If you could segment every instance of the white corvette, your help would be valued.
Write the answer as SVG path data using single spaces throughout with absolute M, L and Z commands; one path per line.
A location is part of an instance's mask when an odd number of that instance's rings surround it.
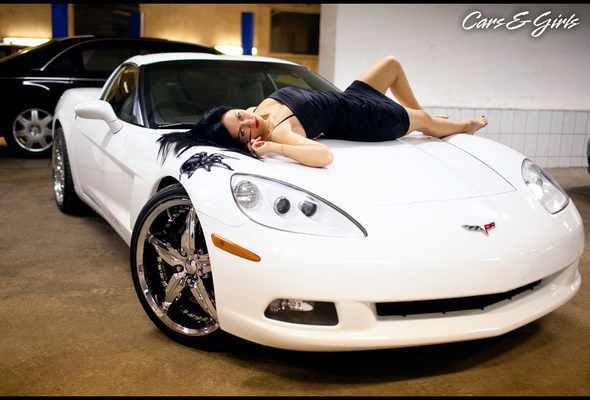
M 53 181 L 57 206 L 64 212 L 75 212 L 84 202 L 104 218 L 130 246 L 132 276 L 140 302 L 155 325 L 176 341 L 200 348 L 214 348 L 235 336 L 267 346 L 304 351 L 339 351 L 376 349 L 460 341 L 501 335 L 548 314 L 574 297 L 582 281 L 577 267 L 584 245 L 582 220 L 572 201 L 550 176 L 520 153 L 481 137 L 458 134 L 439 140 L 416 133 L 392 142 L 364 143 L 324 140 L 335 156 L 333 164 L 321 169 L 307 167 L 277 155 L 258 159 L 212 147 L 194 147 L 179 157 L 158 158 L 160 134 L 176 129 L 186 130 L 209 108 L 222 104 L 243 108 L 255 105 L 271 92 L 285 85 L 338 90 L 305 68 L 279 60 L 256 57 L 234 57 L 187 53 L 139 56 L 128 60 L 113 73 L 103 89 L 73 89 L 66 92 L 57 105 L 53 129 Z

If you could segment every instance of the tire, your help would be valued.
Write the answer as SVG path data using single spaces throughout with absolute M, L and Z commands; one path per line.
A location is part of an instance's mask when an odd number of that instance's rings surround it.
M 231 336 L 220 329 L 215 303 L 212 272 L 209 260 L 204 234 L 192 204 L 185 190 L 179 185 L 172 185 L 158 192 L 144 207 L 138 217 L 132 236 L 130 254 L 131 271 L 135 289 L 143 308 L 155 325 L 165 334 L 181 344 L 205 350 L 217 350 L 230 341 Z
M 67 149 L 62 128 L 58 127 L 56 130 L 54 139 L 52 145 L 52 170 L 53 188 L 55 200 L 58 207 L 61 211 L 67 214 L 78 214 L 87 209 L 76 194 L 71 172 Z
M 52 126 L 53 115 L 42 107 L 34 107 L 22 111 L 13 116 L 9 129 L 5 137 L 8 146 L 12 153 L 20 157 L 33 158 L 42 158 L 49 157 L 52 151 L 52 134 L 51 130 Z

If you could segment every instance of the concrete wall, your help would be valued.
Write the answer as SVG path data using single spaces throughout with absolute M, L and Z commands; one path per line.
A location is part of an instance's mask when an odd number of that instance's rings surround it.
M 241 12 L 254 12 L 255 27 L 254 32 L 254 46 L 258 51 L 258 55 L 278 57 L 302 64 L 317 72 L 318 68 L 318 56 L 312 56 L 271 53 L 270 49 L 271 17 L 273 10 L 285 12 L 308 13 L 320 13 L 321 8 L 320 4 L 150 4 L 141 4 L 141 9 L 145 16 L 145 36 L 152 37 L 158 37 L 212 45 L 241 45 Z
M 454 119 L 486 115 L 490 125 L 478 133 L 519 150 L 545 167 L 587 166 L 586 143 L 590 137 L 590 7 L 586 4 L 503 4 L 499 5 L 453 4 L 402 4 L 330 4 L 322 5 L 319 72 L 343 89 L 370 65 L 384 55 L 393 54 L 401 60 L 418 99 L 426 110 L 438 113 L 447 113 Z M 465 26 L 501 18 L 508 24 L 520 12 L 529 11 L 521 19 L 533 20 L 547 12 L 552 12 L 539 20 L 576 17 L 578 25 L 570 29 L 549 28 L 535 38 L 532 34 L 538 27 L 531 22 L 517 29 L 508 29 L 504 26 L 465 30 L 463 21 L 471 12 L 480 11 L 481 17 L 468 19 Z
M 50 38 L 52 34 L 51 4 L 0 4 L 0 41 L 6 37 Z

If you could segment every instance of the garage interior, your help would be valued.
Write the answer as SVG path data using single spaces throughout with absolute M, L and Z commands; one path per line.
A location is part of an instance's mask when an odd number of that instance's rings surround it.
M 586 234 L 586 244 L 579 265 L 583 285 L 573 299 L 549 315 L 502 336 L 474 341 L 389 350 L 331 353 L 309 353 L 278 350 L 238 340 L 227 350 L 219 352 L 200 351 L 177 344 L 160 332 L 145 314 L 134 291 L 129 265 L 129 248 L 110 226 L 94 212 L 79 216 L 65 215 L 57 209 L 53 195 L 50 159 L 14 159 L 0 137 L 0 208 L 3 218 L 0 228 L 0 396 L 586 396 L 590 395 L 590 372 L 587 367 L 590 354 L 590 288 L 585 280 L 590 270 L 589 239 L 590 219 L 590 175 L 586 167 L 545 168 L 567 192 L 583 218 Z M 293 60 L 317 70 L 317 55 L 291 55 Z M 295 5 L 287 11 L 299 12 L 304 5 Z M 280 50 L 263 49 L 268 54 L 282 54 Z

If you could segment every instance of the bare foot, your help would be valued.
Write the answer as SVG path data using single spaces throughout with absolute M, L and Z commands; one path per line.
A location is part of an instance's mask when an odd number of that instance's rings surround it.
M 476 119 L 472 119 L 468 120 L 469 124 L 470 124 L 468 129 L 467 129 L 465 133 L 468 134 L 473 134 L 478 130 L 486 126 L 487 124 L 487 120 L 484 115 L 481 117 Z

